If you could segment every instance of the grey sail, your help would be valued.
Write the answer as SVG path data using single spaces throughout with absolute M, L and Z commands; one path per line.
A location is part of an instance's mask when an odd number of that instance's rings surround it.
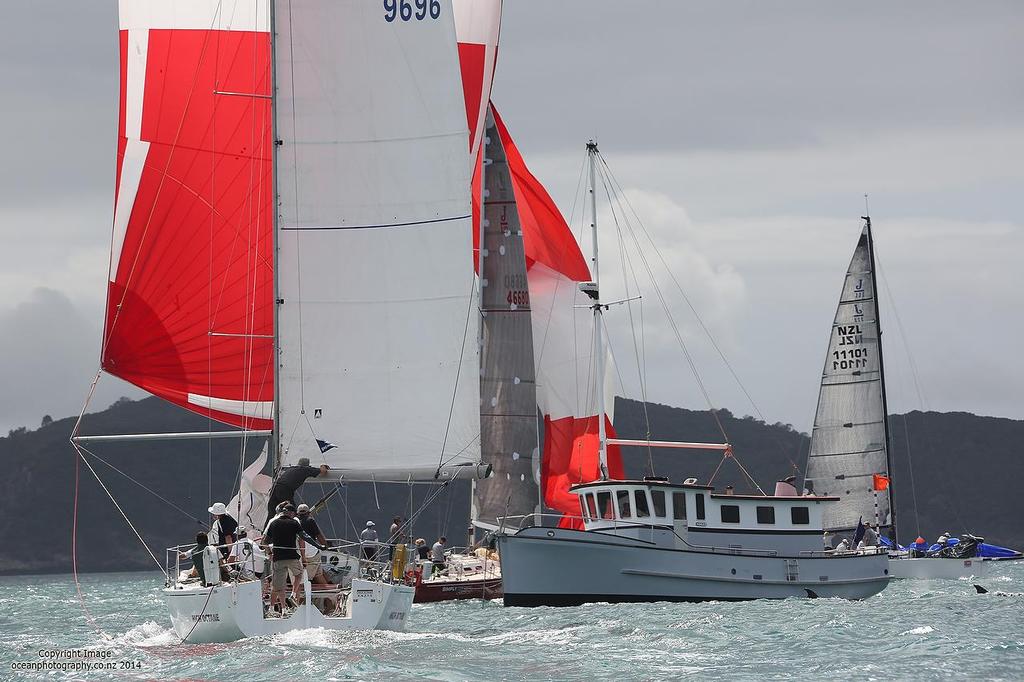
M 889 489 L 874 492 L 874 474 L 889 476 L 885 416 L 884 388 L 873 262 L 869 223 L 863 230 L 847 272 L 830 336 L 812 434 L 806 474 L 807 485 L 815 494 L 840 496 L 840 502 L 828 506 L 823 519 L 823 527 L 827 530 L 841 531 L 856 528 L 859 519 L 874 523 L 876 518 L 883 529 L 891 527 L 891 498 Z
M 537 407 L 532 331 L 523 237 L 506 156 L 491 111 L 488 107 L 484 144 L 483 240 L 481 314 L 481 340 L 480 417 L 482 462 L 493 466 L 493 476 L 474 482 L 472 522 L 481 528 L 497 528 L 500 517 L 532 514 L 537 509 L 539 494 L 533 471 L 533 459 L 538 456 Z

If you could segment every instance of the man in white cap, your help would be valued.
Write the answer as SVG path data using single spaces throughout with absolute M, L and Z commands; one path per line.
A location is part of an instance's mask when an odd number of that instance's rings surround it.
M 207 511 L 214 516 L 214 521 L 210 530 L 210 539 L 219 547 L 222 554 L 226 557 L 230 554 L 231 546 L 235 543 L 238 524 L 236 520 L 228 514 L 225 504 L 216 501 Z
M 375 523 L 371 520 L 366 522 L 366 527 L 360 534 L 361 541 L 363 560 L 372 560 L 378 548 L 378 535 L 374 527 Z

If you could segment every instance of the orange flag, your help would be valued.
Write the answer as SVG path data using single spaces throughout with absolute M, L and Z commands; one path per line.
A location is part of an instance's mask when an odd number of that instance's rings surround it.
M 880 491 L 885 490 L 889 487 L 890 481 L 888 476 L 881 474 L 873 474 L 873 491 Z

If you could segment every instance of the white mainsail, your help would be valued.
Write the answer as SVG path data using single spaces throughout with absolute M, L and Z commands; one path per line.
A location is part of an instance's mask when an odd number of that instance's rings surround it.
M 890 489 L 875 492 L 873 482 L 876 474 L 890 477 L 886 434 L 884 388 L 873 257 L 869 222 L 863 230 L 847 272 L 831 332 L 813 428 L 805 480 L 815 494 L 841 496 L 839 503 L 830 505 L 824 515 L 823 527 L 830 532 L 855 529 L 859 520 L 875 522 L 876 508 L 881 528 L 892 526 Z
M 493 477 L 474 482 L 472 517 L 477 526 L 494 529 L 500 526 L 500 517 L 528 515 L 535 512 L 539 504 L 539 488 L 534 475 L 535 464 L 539 455 L 537 403 L 530 301 L 523 234 L 508 162 L 491 110 L 488 105 L 484 141 L 483 237 L 481 306 L 482 344 L 480 378 L 481 406 L 480 412 L 482 461 L 493 467 Z
M 378 2 L 346 0 L 335 2 L 279 2 L 276 6 L 277 153 L 279 338 L 278 398 L 279 464 L 288 467 L 304 456 L 344 472 L 360 472 L 377 480 L 431 479 L 439 465 L 479 462 L 479 386 L 469 173 L 465 158 L 468 133 L 451 2 L 428 2 L 428 12 L 389 17 Z M 324 69 L 325 64 L 346 64 L 343 69 Z

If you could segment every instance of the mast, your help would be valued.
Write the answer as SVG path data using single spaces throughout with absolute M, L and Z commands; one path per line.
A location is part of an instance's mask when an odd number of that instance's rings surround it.
M 280 393 L 279 324 L 279 309 L 284 300 L 280 298 L 279 275 L 279 256 L 278 165 L 277 110 L 276 54 L 275 2 L 269 2 L 270 64 L 271 126 L 272 156 L 272 246 L 273 296 L 274 300 L 273 311 L 272 371 L 273 389 L 272 431 L 268 444 L 272 478 L 276 479 L 280 466 L 280 458 L 279 397 Z
M 596 158 L 599 150 L 595 141 L 591 140 L 587 144 L 589 167 L 589 188 L 591 211 L 593 282 L 593 291 L 588 293 L 594 300 L 592 307 L 594 312 L 595 334 L 594 344 L 596 357 L 597 387 L 596 392 L 598 396 L 598 429 L 599 439 L 598 443 L 599 465 L 602 480 L 606 480 L 608 476 L 607 453 L 607 442 L 605 422 L 606 411 L 604 389 L 606 367 L 603 339 L 602 308 L 600 297 L 597 220 L 596 211 Z
M 891 482 L 894 473 L 893 468 L 890 430 L 889 428 L 883 353 L 882 330 L 880 319 L 880 301 L 878 287 L 878 277 L 876 268 L 874 247 L 870 216 L 861 216 L 865 223 L 868 245 L 869 262 L 872 278 L 873 294 L 875 298 L 875 319 L 878 336 L 878 347 L 879 373 L 882 403 L 882 416 L 886 458 L 887 475 L 890 479 L 890 484 L 887 489 L 889 500 L 890 521 L 893 542 L 898 539 L 895 499 Z
M 477 339 L 477 348 L 481 377 L 483 374 L 484 348 L 484 319 L 486 315 L 484 303 L 484 265 L 485 231 L 485 204 L 487 191 L 485 177 L 487 161 L 487 149 L 489 138 L 484 124 L 479 147 L 479 168 L 480 172 L 479 187 L 479 219 L 477 227 L 477 234 L 478 244 L 476 265 L 477 269 L 478 316 Z M 470 503 L 470 519 L 468 535 L 469 541 L 467 547 L 473 546 L 475 524 L 480 512 L 476 505 L 478 484 L 475 478 L 471 480 Z M 479 405 L 483 406 L 482 399 Z M 484 117 L 485 121 L 487 117 L 485 113 Z

